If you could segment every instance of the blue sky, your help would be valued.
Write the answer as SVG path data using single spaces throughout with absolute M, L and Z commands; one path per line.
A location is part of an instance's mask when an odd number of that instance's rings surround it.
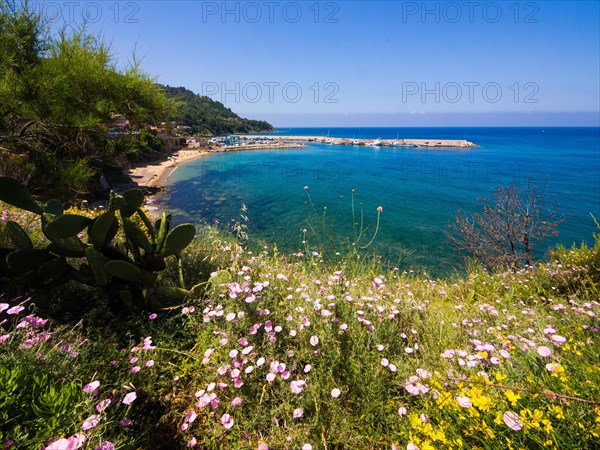
M 269 120 L 277 126 L 438 126 L 448 122 L 454 125 L 598 125 L 600 113 L 600 1 L 454 1 L 447 2 L 397 1 L 248 1 L 232 2 L 210 1 L 157 1 L 109 2 L 66 1 L 34 2 L 49 15 L 74 23 L 86 16 L 90 30 L 103 34 L 122 66 L 131 60 L 134 49 L 144 69 L 162 83 L 187 88 L 222 102 L 245 117 Z

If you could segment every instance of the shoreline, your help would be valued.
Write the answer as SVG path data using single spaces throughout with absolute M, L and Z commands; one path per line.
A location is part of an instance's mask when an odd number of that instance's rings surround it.
M 211 149 L 207 148 L 193 147 L 185 147 L 175 152 L 165 160 L 146 163 L 137 165 L 126 170 L 126 173 L 137 186 L 148 191 L 157 190 L 164 188 L 169 177 L 182 165 L 197 159 L 216 154 L 230 152 L 275 149 L 303 148 L 307 145 L 296 143 L 276 143 L 263 145 L 229 146 Z M 154 194 L 147 194 L 148 199 Z

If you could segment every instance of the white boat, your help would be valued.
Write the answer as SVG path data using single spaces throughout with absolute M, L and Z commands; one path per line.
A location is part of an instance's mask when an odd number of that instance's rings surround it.
M 353 139 L 352 141 L 352 145 L 360 145 L 360 140 L 356 139 Z
M 368 146 L 375 147 L 375 146 L 379 146 L 381 145 L 381 141 L 379 137 L 378 139 L 377 139 L 372 142 L 368 144 Z

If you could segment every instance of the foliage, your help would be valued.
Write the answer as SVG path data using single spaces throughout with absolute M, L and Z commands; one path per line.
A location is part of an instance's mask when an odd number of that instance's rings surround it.
M 169 117 L 169 120 L 191 127 L 191 131 L 195 134 L 216 135 L 239 133 L 252 133 L 274 131 L 273 126 L 266 122 L 241 118 L 221 103 L 204 96 L 197 95 L 185 88 L 179 87 L 161 86 L 164 90 L 166 97 L 178 102 L 177 111 Z
M 209 228 L 182 253 L 182 265 L 191 282 L 205 282 L 203 292 L 177 307 L 165 307 L 150 315 L 132 316 L 110 324 L 93 311 L 78 326 L 61 328 L 56 322 L 29 328 L 16 326 L 35 313 L 36 298 L 0 300 L 4 334 L 0 348 L 0 362 L 7 366 L 32 367 L 32 361 L 43 360 L 48 369 L 64 375 L 68 366 L 89 397 L 69 411 L 72 424 L 54 435 L 57 439 L 83 434 L 90 449 L 108 440 L 118 448 L 390 448 L 495 448 L 593 448 L 600 436 L 600 376 L 597 339 L 600 290 L 588 262 L 598 261 L 599 246 L 557 251 L 551 261 L 537 267 L 497 273 L 473 271 L 464 279 L 436 280 L 391 270 L 353 257 L 336 267 L 324 267 L 317 256 L 297 254 L 291 257 L 239 249 L 239 241 Z M 39 448 L 52 443 L 5 434 L 4 440 L 13 439 L 16 448 Z M 173 260 L 163 275 L 173 281 L 180 277 Z M 93 415 L 98 421 L 93 429 L 81 429 Z M 122 402 L 131 392 L 137 398 L 127 406 Z
M 470 217 L 461 211 L 455 217 L 455 222 L 451 228 L 450 238 L 458 248 L 465 250 L 488 269 L 510 268 L 519 269 L 533 264 L 536 246 L 546 238 L 557 234 L 556 228 L 563 219 L 558 218 L 555 211 L 546 209 L 544 202 L 544 194 L 537 191 L 535 187 L 529 186 L 523 191 L 513 185 L 506 188 L 501 187 L 496 190 L 493 200 L 485 198 L 480 200 L 483 205 L 483 212 L 474 214 Z
M 108 210 L 92 219 L 84 215 L 64 213 L 64 206 L 56 200 L 49 201 L 42 208 L 16 180 L 0 176 L 0 200 L 17 207 L 39 215 L 43 234 L 50 243 L 44 248 L 35 248 L 29 235 L 17 222 L 7 221 L 5 226 L 14 247 L 0 249 L 2 275 L 17 278 L 24 284 L 36 286 L 46 283 L 74 280 L 86 284 L 103 288 L 115 308 L 123 307 L 127 310 L 146 308 L 152 306 L 147 302 L 155 295 L 182 297 L 189 294 L 180 278 L 181 288 L 161 286 L 157 283 L 158 274 L 166 268 L 165 258 L 179 254 L 195 237 L 195 228 L 189 224 L 182 224 L 170 230 L 171 218 L 165 214 L 153 225 L 142 208 L 144 197 L 142 190 L 132 188 L 122 196 L 112 192 Z M 83 242 L 81 233 L 87 230 L 87 243 Z M 74 257 L 80 260 L 77 265 L 70 263 Z M 117 235 L 121 229 L 123 240 Z
M 98 164 L 117 163 L 123 155 L 111 153 L 115 148 L 109 145 L 107 126 L 112 123 L 115 113 L 126 117 L 133 128 L 161 119 L 171 106 L 156 84 L 135 65 L 123 70 L 117 69 L 107 46 L 100 40 L 86 33 L 85 27 L 71 33 L 64 29 L 53 37 L 49 23 L 44 18 L 31 10 L 27 3 L 10 1 L 0 4 L 0 146 L 2 151 L 25 158 L 34 168 L 32 184 L 46 186 L 48 191 L 58 186 L 58 193 L 79 192 L 85 187 L 84 181 Z

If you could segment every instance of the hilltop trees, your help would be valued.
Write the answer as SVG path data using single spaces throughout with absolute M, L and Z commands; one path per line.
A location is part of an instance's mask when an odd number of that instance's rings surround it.
M 124 157 L 122 150 L 107 133 L 107 128 L 115 114 L 121 114 L 128 119 L 132 127 L 159 120 L 169 112 L 172 105 L 152 79 L 142 72 L 137 64 L 122 70 L 117 68 L 107 46 L 99 39 L 87 33 L 84 28 L 70 32 L 64 29 L 53 35 L 50 27 L 41 16 L 31 11 L 26 3 L 2 2 L 0 6 L 0 171 L 36 185 L 53 189 L 63 196 L 84 190 L 89 178 L 97 167 L 107 164 L 115 164 Z

